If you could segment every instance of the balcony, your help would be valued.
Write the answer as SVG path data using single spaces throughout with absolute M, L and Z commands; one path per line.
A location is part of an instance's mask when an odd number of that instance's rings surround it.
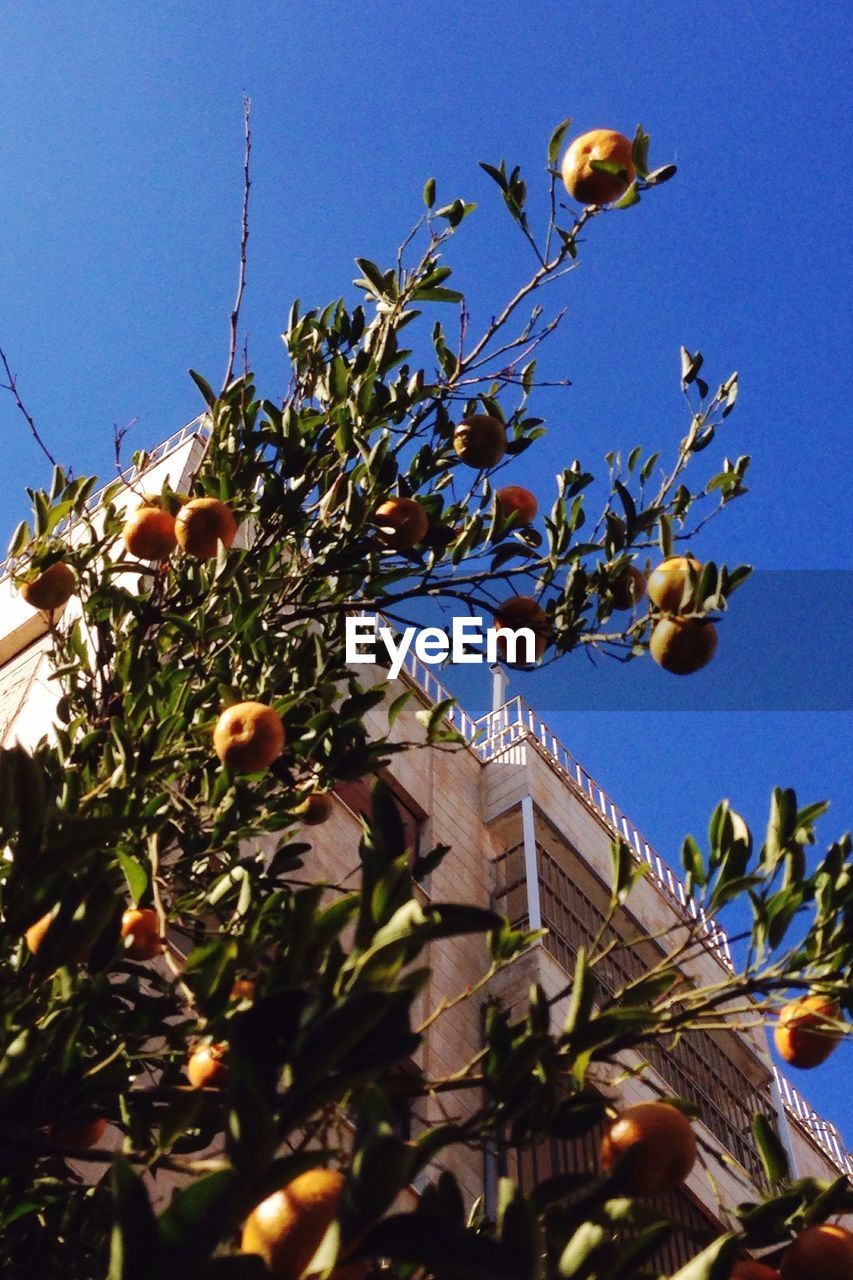
M 643 1047 L 642 1054 L 675 1095 L 687 1098 L 699 1107 L 703 1121 L 758 1185 L 763 1183 L 762 1165 L 750 1129 L 753 1116 L 761 1112 L 773 1119 L 771 1098 L 740 1071 L 712 1036 L 697 1030 L 665 1050 L 655 1043 Z M 544 948 L 570 976 L 582 945 L 589 949 L 612 947 L 595 969 L 601 989 L 609 996 L 615 996 L 623 987 L 649 972 L 647 958 L 635 947 L 624 943 L 614 927 L 605 924 L 605 916 L 555 858 L 537 841 L 536 856 L 541 922 L 545 929 Z M 496 859 L 496 908 L 506 912 L 514 926 L 528 926 L 528 888 L 523 844 L 518 844 Z

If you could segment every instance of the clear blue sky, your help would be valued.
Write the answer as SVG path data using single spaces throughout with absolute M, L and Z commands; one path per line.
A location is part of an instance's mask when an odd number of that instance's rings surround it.
M 265 394 L 276 395 L 287 377 L 279 336 L 293 295 L 318 304 L 349 289 L 355 253 L 386 261 L 419 210 L 423 181 L 435 174 L 441 198 L 461 194 L 482 206 L 455 243 L 459 286 L 470 290 L 476 315 L 486 316 L 528 267 L 527 258 L 477 160 L 521 162 L 533 187 L 552 125 L 571 113 L 579 130 L 604 125 L 630 133 L 639 120 L 652 132 L 654 161 L 678 161 L 678 179 L 637 208 L 594 227 L 582 268 L 564 283 L 570 318 L 548 357 L 549 371 L 573 378 L 573 389 L 542 402 L 553 428 L 547 441 L 519 462 L 513 478 L 543 492 L 546 477 L 576 454 L 595 465 L 608 447 L 671 447 L 685 426 L 676 382 L 678 346 L 702 347 L 712 378 L 740 369 L 743 391 L 724 449 L 754 455 L 750 495 L 702 537 L 701 555 L 781 571 L 851 570 L 849 408 L 851 402 L 847 164 L 853 13 L 841 6 L 715 4 L 689 7 L 676 0 L 517 4 L 374 0 L 372 4 L 184 3 L 41 5 L 22 0 L 5 11 L 0 58 L 0 331 L 28 401 L 54 451 L 82 471 L 111 472 L 113 425 L 139 418 L 130 447 L 155 444 L 201 407 L 185 370 L 194 365 L 218 384 L 225 365 L 227 315 L 234 292 L 240 202 L 241 90 L 254 99 L 255 150 L 250 279 L 245 311 L 253 360 Z M 832 798 L 827 837 L 850 824 L 850 716 L 837 711 L 677 711 L 679 705 L 731 705 L 716 686 L 695 685 L 685 704 L 660 672 L 644 674 L 648 711 L 623 711 L 610 674 L 601 711 L 581 657 L 523 686 L 561 735 L 663 852 L 673 852 L 685 831 L 703 832 L 713 804 L 725 793 L 760 827 L 772 784 L 794 785 L 804 799 Z M 817 651 L 843 706 L 851 706 L 836 575 L 827 575 L 786 608 L 784 590 L 730 618 L 716 670 L 764 671 L 765 643 L 787 636 L 791 686 Z M 9 399 L 1 399 L 0 511 L 8 531 L 23 512 L 22 486 L 45 479 L 45 469 Z M 826 1067 L 797 1083 L 853 1139 L 846 1087 L 853 1049 L 845 1046 Z

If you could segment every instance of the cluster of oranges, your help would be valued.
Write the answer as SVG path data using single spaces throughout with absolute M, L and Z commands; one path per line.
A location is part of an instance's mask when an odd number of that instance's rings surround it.
M 697 1156 L 696 1138 L 689 1120 L 683 1112 L 667 1102 L 649 1101 L 626 1107 L 610 1124 L 602 1139 L 600 1151 L 601 1166 L 605 1172 L 612 1172 L 621 1163 L 621 1189 L 630 1196 L 652 1196 L 674 1190 L 690 1173 Z M 751 1258 L 736 1262 L 728 1280 L 850 1280 L 853 1275 L 853 1233 L 836 1224 L 823 1223 L 806 1227 L 784 1252 L 780 1270 Z

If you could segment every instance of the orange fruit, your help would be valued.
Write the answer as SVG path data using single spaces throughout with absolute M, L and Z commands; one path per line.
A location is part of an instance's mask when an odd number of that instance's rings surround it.
M 123 912 L 120 931 L 121 937 L 124 942 L 124 954 L 129 958 L 139 960 L 149 960 L 162 953 L 162 942 L 159 931 L 159 920 L 156 912 L 150 908 L 130 908 Z
M 229 1068 L 227 1062 L 228 1046 L 224 1043 L 202 1045 L 195 1049 L 189 1057 L 186 1070 L 191 1085 L 195 1088 L 211 1087 L 222 1088 L 226 1084 L 229 1074 Z
M 156 507 L 143 504 L 126 521 L 123 530 L 123 538 L 127 552 L 139 559 L 149 561 L 167 559 L 176 548 L 175 520 L 171 514 Z
M 825 1223 L 806 1228 L 792 1243 L 783 1257 L 781 1268 L 781 1280 L 853 1280 L 853 1233 L 838 1225 Z
M 71 568 L 63 561 L 57 561 L 40 573 L 34 580 L 22 583 L 20 589 L 23 599 L 34 608 L 44 611 L 54 611 L 66 604 L 76 589 L 76 578 Z
M 411 548 L 425 537 L 429 528 L 429 521 L 425 509 L 418 501 L 405 497 L 394 497 L 379 505 L 374 514 L 375 523 L 379 526 L 381 539 L 386 546 L 398 551 Z
M 183 505 L 175 520 L 175 531 L 178 543 L 186 554 L 202 559 L 216 558 L 220 540 L 226 549 L 231 547 L 237 532 L 237 522 L 230 508 L 219 500 L 209 497 L 193 499 Z
M 711 661 L 717 646 L 717 630 L 712 622 L 700 619 L 663 617 L 654 625 L 650 639 L 649 650 L 654 660 L 668 672 L 680 675 L 689 675 L 703 668 Z
M 664 1102 L 650 1101 L 630 1106 L 620 1113 L 607 1130 L 601 1142 L 601 1165 L 608 1173 L 628 1151 L 632 1152 L 631 1164 L 626 1173 L 625 1188 L 630 1195 L 654 1195 L 674 1189 L 687 1177 L 695 1161 L 697 1152 L 696 1140 L 688 1117 L 672 1105 Z
M 491 415 L 477 414 L 464 420 L 457 425 L 454 435 L 454 448 L 462 462 L 479 470 L 494 467 L 504 456 L 507 445 L 507 432 L 504 423 Z
M 540 659 L 548 646 L 549 627 L 546 613 L 532 597 L 516 596 L 506 600 L 499 606 L 494 619 L 494 625 L 499 630 L 506 628 L 514 630 L 524 627 L 532 629 L 535 636 L 535 652 L 536 660 Z M 506 661 L 507 647 L 498 636 L 498 654 Z M 516 644 L 516 652 L 520 655 L 526 651 L 522 640 Z M 522 661 L 514 665 L 525 665 Z
M 791 1002 L 782 1009 L 773 1033 L 775 1046 L 781 1057 L 788 1063 L 800 1069 L 810 1069 L 820 1065 L 829 1057 L 838 1044 L 841 1034 L 837 1029 L 826 1025 L 825 1019 L 838 1019 L 840 1011 L 839 1006 L 831 1000 L 821 995 L 808 995 Z
M 316 791 L 309 795 L 297 808 L 296 812 L 304 824 L 310 826 L 323 824 L 331 817 L 334 806 L 330 793 Z
M 281 719 L 272 707 L 256 701 L 248 701 L 229 706 L 219 717 L 213 733 L 213 743 L 216 754 L 225 766 L 238 773 L 253 773 L 265 769 L 282 754 L 285 743 L 285 731 Z
M 77 1122 L 58 1128 L 54 1127 L 51 1131 L 55 1141 L 60 1146 L 67 1149 L 76 1149 L 89 1148 L 97 1145 L 103 1135 L 108 1123 L 106 1117 L 96 1117 L 91 1119 Z
M 237 978 L 233 985 L 230 998 L 234 1001 L 244 1000 L 254 1000 L 256 989 L 256 983 L 254 979 L 250 978 Z
M 574 139 L 565 154 L 562 163 L 562 179 L 571 197 L 585 205 L 610 203 L 622 196 L 636 176 L 632 156 L 632 145 L 629 139 L 616 131 L 596 128 Z M 614 174 L 592 169 L 592 161 L 612 162 L 619 165 L 625 172 Z
M 736 1263 L 730 1274 L 729 1280 L 780 1280 L 780 1274 L 778 1270 L 764 1263 L 754 1260 L 743 1260 Z
M 633 565 L 629 565 L 611 585 L 611 592 L 614 609 L 619 611 L 631 609 L 642 600 L 646 593 L 646 580 L 644 574 Z
M 303 1173 L 256 1206 L 244 1223 L 240 1251 L 245 1254 L 260 1254 L 275 1280 L 298 1280 L 305 1272 L 308 1276 L 320 1274 L 316 1271 L 306 1271 L 328 1228 L 335 1219 L 344 1183 L 343 1175 L 336 1171 L 318 1168 Z M 332 1275 L 335 1280 L 356 1280 L 366 1272 L 366 1264 L 356 1263 L 336 1267 Z
M 695 588 L 703 566 L 692 557 L 675 556 L 668 558 L 655 568 L 648 579 L 647 589 L 649 598 L 653 604 L 663 611 L 672 614 L 679 614 L 689 611 L 692 601 L 693 590 L 688 588 Z
M 538 510 L 537 500 L 533 493 L 523 487 L 515 485 L 508 485 L 497 490 L 496 495 L 497 503 L 505 520 L 509 520 L 514 514 L 516 527 L 530 525 L 535 518 Z
M 49 911 L 26 930 L 25 935 L 26 944 L 29 950 L 32 954 L 36 954 L 40 947 L 51 923 L 53 913 Z

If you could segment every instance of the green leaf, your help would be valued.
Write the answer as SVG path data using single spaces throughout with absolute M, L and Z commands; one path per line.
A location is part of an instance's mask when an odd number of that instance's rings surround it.
M 741 1244 L 740 1238 L 732 1234 L 726 1234 L 714 1242 L 683 1267 L 671 1276 L 671 1280 L 727 1280 Z
M 376 293 L 381 297 L 385 295 L 386 291 L 386 286 L 383 274 L 378 266 L 370 260 L 362 258 L 356 258 L 356 262 L 363 274 L 366 280 Z
M 115 1219 L 112 1232 L 108 1280 L 145 1280 L 158 1242 L 157 1224 L 144 1183 L 121 1154 L 114 1158 L 111 1175 L 111 1185 L 115 1206 Z
M 561 146 L 566 133 L 571 124 L 571 116 L 562 121 L 554 130 L 549 140 L 548 147 L 548 164 L 553 168 L 556 164 Z
M 125 852 L 119 852 L 117 856 L 126 880 L 129 892 L 134 905 L 138 905 L 147 890 L 149 879 L 147 868 L 135 858 Z
M 436 196 L 436 183 L 434 178 L 429 178 L 426 183 L 423 190 L 423 199 L 425 204 L 428 209 L 432 209 L 434 205 Z
M 638 188 L 638 184 L 635 180 L 629 186 L 623 195 L 613 206 L 617 209 L 626 209 L 632 207 L 640 202 L 641 198 Z
M 205 401 L 209 408 L 213 408 L 216 403 L 217 398 L 210 385 L 201 375 L 190 368 L 189 372 L 191 377 L 200 391 Z
M 771 1185 L 785 1181 L 789 1176 L 789 1165 L 787 1153 L 777 1133 L 765 1115 L 759 1114 L 752 1119 L 752 1130 L 767 1179 Z

